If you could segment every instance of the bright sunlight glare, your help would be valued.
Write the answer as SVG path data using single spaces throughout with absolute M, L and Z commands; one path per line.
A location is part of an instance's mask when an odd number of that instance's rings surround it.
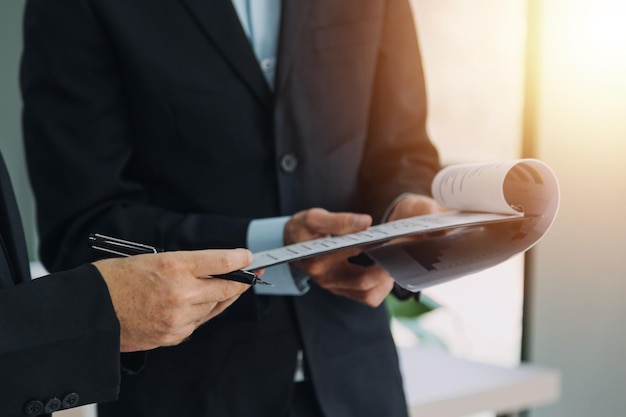
M 586 69 L 592 69 L 600 74 L 607 71 L 612 72 L 626 69 L 626 0 L 599 0 L 591 1 L 578 1 L 571 11 L 569 22 L 568 35 L 570 46 L 570 51 L 576 59 L 577 64 Z

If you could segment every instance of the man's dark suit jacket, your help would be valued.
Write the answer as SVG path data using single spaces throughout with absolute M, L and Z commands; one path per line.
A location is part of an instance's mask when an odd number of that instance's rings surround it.
M 284 0 L 275 88 L 269 90 L 230 0 L 28 0 L 25 19 L 25 50 L 22 71 L 26 149 L 38 206 L 42 261 L 51 270 L 66 268 L 94 258 L 84 244 L 89 232 L 99 232 L 172 249 L 245 247 L 248 224 L 252 219 L 288 215 L 309 207 L 369 212 L 378 220 L 394 198 L 404 192 L 427 194 L 439 161 L 425 131 L 426 104 L 422 70 L 411 11 L 407 0 Z M 99 407 L 100 416 L 185 416 L 284 417 L 291 396 L 297 349 L 303 346 L 315 391 L 326 416 L 393 417 L 407 414 L 396 354 L 384 307 L 372 308 L 330 293 L 314 285 L 301 297 L 257 296 L 250 290 L 220 317 L 209 322 L 179 346 L 151 351 L 146 358 L 126 356 L 124 365 L 134 371 L 124 374 L 119 401 Z
M 21 222 L 4 162 L 0 155 L 0 409 L 0 417 L 10 417 L 48 414 L 59 409 L 72 408 L 83 404 L 115 399 L 119 387 L 119 326 L 105 284 L 95 267 L 90 265 L 31 281 Z

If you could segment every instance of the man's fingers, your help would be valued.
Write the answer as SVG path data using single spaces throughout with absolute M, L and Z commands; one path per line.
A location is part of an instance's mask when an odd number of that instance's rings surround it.
M 224 279 L 214 278 L 210 276 L 222 274 L 242 269 L 249 265 L 252 260 L 252 253 L 245 249 L 217 250 L 204 250 L 168 252 L 162 255 L 168 255 L 171 259 L 163 263 L 167 265 L 171 260 L 172 266 L 169 271 L 178 277 L 178 284 L 174 287 L 170 287 L 168 291 L 172 308 L 186 304 L 200 304 L 210 302 L 218 302 L 238 296 L 249 289 L 250 285 Z M 171 278 L 166 280 L 173 285 Z M 164 276 L 167 277 L 167 268 Z
M 190 273 L 197 277 L 205 277 L 211 275 L 224 274 L 236 270 L 243 269 L 251 263 L 253 258 L 251 252 L 245 249 L 233 249 L 227 250 L 212 249 L 208 250 L 186 251 L 176 252 L 176 255 L 180 260 L 188 263 L 190 269 Z
M 335 294 L 340 295 L 371 306 L 378 306 L 390 292 L 393 286 L 393 280 L 385 270 L 377 266 L 369 267 L 366 272 L 361 268 L 354 266 L 342 268 L 342 270 L 339 274 L 330 274 L 320 279 L 316 279 L 321 286 Z
M 372 221 L 371 216 L 363 214 L 347 213 L 339 213 L 328 222 L 331 229 L 328 234 L 341 235 L 349 233 L 352 233 L 367 229 L 371 225 Z
M 238 295 L 229 299 L 222 301 L 218 302 L 208 313 L 205 317 L 204 316 L 203 322 L 205 322 L 219 315 L 238 299 Z
M 320 234 L 337 235 L 341 235 L 358 231 L 363 230 L 370 226 L 372 221 L 371 217 L 368 215 L 352 213 L 332 213 L 325 211 L 324 212 L 314 213 L 307 219 L 306 227 Z
M 123 351 L 144 350 L 166 345 L 178 344 L 191 334 L 200 324 L 220 313 L 242 293 L 251 287 L 247 284 L 215 278 L 199 278 L 217 274 L 222 274 L 244 268 L 252 261 L 252 255 L 248 250 L 242 249 L 227 250 L 184 251 L 142 255 L 119 259 L 107 259 L 94 262 L 106 282 L 120 325 L 120 346 Z
M 311 258 L 303 259 L 300 262 L 301 266 L 305 269 L 308 274 L 314 276 L 319 275 L 323 275 L 343 264 L 351 257 L 357 255 L 362 252 L 361 248 L 349 248 L 323 255 L 317 256 Z
M 338 213 L 330 212 L 321 208 L 313 208 L 296 213 L 285 225 L 284 239 L 286 244 L 291 244 L 329 235 L 343 235 L 348 233 L 352 233 L 364 230 L 370 226 L 372 222 L 371 216 L 364 214 L 350 213 L 346 212 Z
M 412 194 L 414 195 L 408 195 L 398 202 L 388 217 L 388 221 L 421 215 L 446 211 L 447 210 L 433 199 L 425 196 Z
M 225 279 L 219 278 L 208 277 L 206 278 L 199 278 L 194 282 L 193 289 L 193 293 L 191 297 L 190 302 L 194 304 L 201 304 L 209 302 L 221 302 L 227 300 L 232 299 L 237 297 L 250 288 L 250 285 L 234 281 L 230 281 Z

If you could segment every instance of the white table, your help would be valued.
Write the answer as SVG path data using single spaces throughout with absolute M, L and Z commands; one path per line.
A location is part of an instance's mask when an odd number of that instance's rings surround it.
M 406 394 L 411 416 L 418 417 L 460 417 L 484 411 L 492 411 L 498 413 L 508 413 L 556 402 L 560 395 L 560 371 L 528 364 L 523 364 L 514 368 L 509 368 L 470 361 L 454 357 L 438 348 L 399 348 L 402 373 L 404 377 Z

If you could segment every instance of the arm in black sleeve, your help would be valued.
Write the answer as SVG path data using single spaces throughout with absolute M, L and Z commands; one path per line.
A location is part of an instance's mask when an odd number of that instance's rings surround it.
M 103 233 L 162 247 L 168 250 L 244 246 L 249 219 L 243 217 L 211 215 L 200 211 L 193 213 L 160 202 L 165 198 L 176 203 L 177 197 L 156 188 L 167 183 L 168 168 L 149 166 L 136 158 L 158 146 L 148 134 L 136 135 L 129 90 L 119 49 L 133 40 L 115 39 L 105 17 L 93 8 L 96 2 L 84 0 L 29 0 L 25 11 L 24 32 L 24 50 L 21 69 L 21 85 L 24 102 L 23 119 L 25 145 L 30 178 L 36 196 L 41 260 L 49 271 L 57 271 L 95 260 L 96 255 L 85 244 L 89 233 Z M 170 137 L 172 149 L 164 150 L 160 160 L 175 156 L 176 149 L 182 145 Z M 150 116 L 154 125 L 158 126 L 159 116 Z
M 426 129 L 427 106 L 424 77 L 416 32 L 409 3 L 405 0 L 389 0 L 386 9 L 371 104 L 368 138 L 362 165 L 360 178 L 364 192 L 364 206 L 371 208 L 375 221 L 379 221 L 384 212 L 395 198 L 403 193 L 409 192 L 429 196 L 432 179 L 440 168 L 437 151 L 429 139 Z
M 70 408 L 90 403 L 115 400 L 119 389 L 119 325 L 104 281 L 94 265 L 86 265 L 70 271 L 54 274 L 12 287 L 0 289 L 0 416 L 13 416 L 26 415 L 25 407 L 43 407 L 42 411 L 49 412 L 56 408 Z

